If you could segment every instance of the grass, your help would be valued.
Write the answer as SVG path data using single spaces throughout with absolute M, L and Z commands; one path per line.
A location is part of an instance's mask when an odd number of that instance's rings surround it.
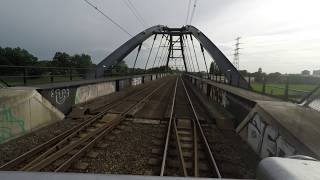
M 296 99 L 294 100 L 300 99 L 305 95 L 312 91 L 318 85 L 302 84 L 289 84 L 288 94 L 289 98 L 291 98 Z M 285 93 L 285 84 L 266 84 L 265 93 L 268 94 L 276 96 L 283 97 Z M 263 84 L 261 83 L 252 83 L 251 86 L 254 91 L 261 92 L 263 91 Z

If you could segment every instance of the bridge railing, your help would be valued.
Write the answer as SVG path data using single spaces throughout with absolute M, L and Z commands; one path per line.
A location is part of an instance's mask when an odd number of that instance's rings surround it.
M 254 80 L 251 84 L 252 90 L 257 92 L 260 93 L 280 98 L 284 100 L 292 101 L 298 103 L 302 103 L 309 94 L 313 92 L 313 90 L 319 86 L 320 78 L 316 77 L 297 76 L 281 75 L 283 76 L 274 77 L 265 75 L 261 77 L 259 78 L 261 79 Z
M 282 77 L 282 80 L 274 80 L 268 79 L 266 75 L 260 78 L 263 80 L 257 80 L 251 73 L 244 77 L 250 86 L 249 90 L 261 94 L 282 99 L 282 100 L 289 101 L 297 103 L 302 103 L 309 95 L 311 93 L 319 86 L 320 78 L 314 78 L 305 83 L 301 82 L 297 83 L 297 82 L 290 81 L 290 77 L 286 76 Z M 192 74 L 205 79 L 211 80 L 218 83 L 228 84 L 228 85 L 240 88 L 240 86 L 232 85 L 233 83 L 229 81 L 227 77 L 222 74 L 216 74 L 196 73 Z M 235 83 L 236 84 L 240 83 Z
M 14 86 L 27 86 L 39 84 L 46 84 L 50 83 L 63 82 L 84 80 L 93 79 L 97 79 L 96 72 L 96 67 L 88 68 L 62 67 L 55 67 L 33 66 L 18 66 L 0 65 L 0 87 L 7 86 L 11 87 Z M 110 69 L 105 69 L 104 77 L 114 77 L 121 76 L 138 75 L 148 73 L 159 73 L 158 71 L 154 70 L 141 71 L 137 70 L 133 73 L 129 67 L 126 71 L 120 70 L 116 68 Z
M 95 68 L 85 68 L 63 67 L 55 67 L 33 66 L 18 66 L 0 65 L 0 82 L 8 86 L 23 86 L 37 84 L 41 84 L 59 82 L 72 81 L 86 79 L 95 78 Z

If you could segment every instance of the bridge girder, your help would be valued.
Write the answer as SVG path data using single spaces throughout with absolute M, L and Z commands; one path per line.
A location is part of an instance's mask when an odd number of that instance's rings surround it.
M 130 39 L 114 51 L 97 65 L 97 71 L 96 73 L 97 77 L 102 77 L 104 73 L 105 68 L 109 68 L 115 65 L 121 61 L 132 51 L 138 46 L 151 36 L 155 34 L 163 34 L 175 36 L 180 36 L 190 34 L 197 39 L 212 58 L 213 58 L 219 69 L 231 83 L 233 85 L 241 87 L 247 89 L 251 87 L 246 80 L 245 80 L 234 66 L 212 41 L 199 30 L 195 27 L 190 25 L 184 26 L 181 28 L 170 28 L 166 26 L 161 25 L 157 25 L 149 28 L 141 32 L 135 36 Z

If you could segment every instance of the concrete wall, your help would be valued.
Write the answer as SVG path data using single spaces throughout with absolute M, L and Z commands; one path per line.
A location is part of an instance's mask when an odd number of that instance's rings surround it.
M 55 87 L 57 88 L 43 89 L 38 89 L 38 92 L 54 106 L 62 112 L 62 113 L 67 114 L 70 110 L 73 104 L 74 106 L 75 102 L 75 95 L 77 91 L 77 87 Z
M 194 86 L 196 86 L 203 94 L 207 95 L 209 99 L 222 106 L 232 114 L 234 118 L 233 122 L 236 126 L 241 123 L 241 122 L 247 115 L 250 112 L 254 105 L 254 102 L 251 101 L 235 95 L 225 90 L 207 83 L 204 81 L 199 80 L 199 79 L 192 78 L 188 80 L 190 80 Z
M 20 89 L 20 90 L 9 88 L 0 89 L 0 143 L 2 143 L 17 137 L 26 133 L 31 132 L 39 128 L 63 119 L 65 115 L 58 110 L 48 101 L 44 98 L 34 89 Z
M 142 78 L 140 77 L 135 77 L 137 78 L 132 78 L 131 85 L 135 86 L 141 84 L 142 82 Z
M 90 85 L 81 86 L 77 88 L 75 96 L 75 100 L 74 104 L 78 104 L 81 103 L 86 102 L 95 98 L 102 96 L 107 95 L 111 93 L 115 92 L 115 82 L 104 82 L 106 83 L 102 83 Z
M 40 94 L 54 105 L 58 109 L 65 114 L 69 113 L 73 105 L 86 102 L 93 99 L 115 92 L 120 91 L 129 87 L 141 84 L 144 80 L 145 82 L 150 81 L 152 76 L 152 80 L 156 80 L 156 77 L 160 78 L 166 76 L 166 74 L 160 74 L 156 75 L 139 75 L 123 77 L 116 77 L 107 79 L 88 81 L 84 81 L 85 84 L 77 83 L 79 84 L 69 86 L 68 82 L 61 85 L 56 86 L 49 84 L 48 87 L 40 88 L 37 89 Z
M 257 154 L 262 158 L 277 156 L 281 157 L 285 157 L 297 154 L 301 154 L 303 152 L 298 152 L 296 148 L 287 140 L 282 136 L 277 127 L 273 126 L 266 122 L 265 118 L 254 109 L 248 118 L 250 118 L 250 120 L 246 127 L 242 131 L 248 131 L 243 133 L 239 132 L 242 136 L 248 143 Z
M 295 104 L 275 99 L 271 99 L 271 98 L 242 89 L 225 85 L 218 84 L 209 80 L 206 80 L 190 76 L 185 77 L 204 94 L 210 99 L 219 104 L 236 117 L 235 128 L 237 132 L 251 147 L 261 158 L 264 158 L 274 156 L 284 157 L 299 154 L 311 156 L 316 158 L 320 157 L 320 145 L 319 137 L 320 122 L 319 124 L 320 114 L 299 106 Z M 300 134 L 299 130 L 304 130 Z
M 69 113 L 73 105 L 83 103 L 88 101 L 129 87 L 133 85 L 138 85 L 142 83 L 142 76 L 135 76 L 133 77 L 129 76 L 127 77 L 123 77 L 107 79 L 106 81 L 84 81 L 83 84 L 79 83 L 71 86 L 67 83 L 57 85 L 53 84 L 50 84 L 41 88 L 16 87 L 14 88 L 0 88 L 0 143 L 2 143 L 19 136 L 33 131 L 41 127 L 46 126 L 52 123 L 63 119 L 65 114 Z M 159 74 L 157 75 L 145 75 L 145 81 L 155 80 L 166 76 L 166 74 Z

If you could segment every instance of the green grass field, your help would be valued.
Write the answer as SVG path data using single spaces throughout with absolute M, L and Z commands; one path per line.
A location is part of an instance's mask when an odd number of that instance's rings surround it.
M 299 99 L 313 90 L 317 85 L 301 84 L 289 84 L 289 88 L 288 92 L 289 98 L 291 97 L 295 99 Z M 265 93 L 268 94 L 276 96 L 280 96 L 280 97 L 284 96 L 285 92 L 285 84 L 266 84 Z M 263 84 L 259 83 L 252 83 L 251 85 L 254 91 L 261 92 L 262 92 L 263 88 Z

